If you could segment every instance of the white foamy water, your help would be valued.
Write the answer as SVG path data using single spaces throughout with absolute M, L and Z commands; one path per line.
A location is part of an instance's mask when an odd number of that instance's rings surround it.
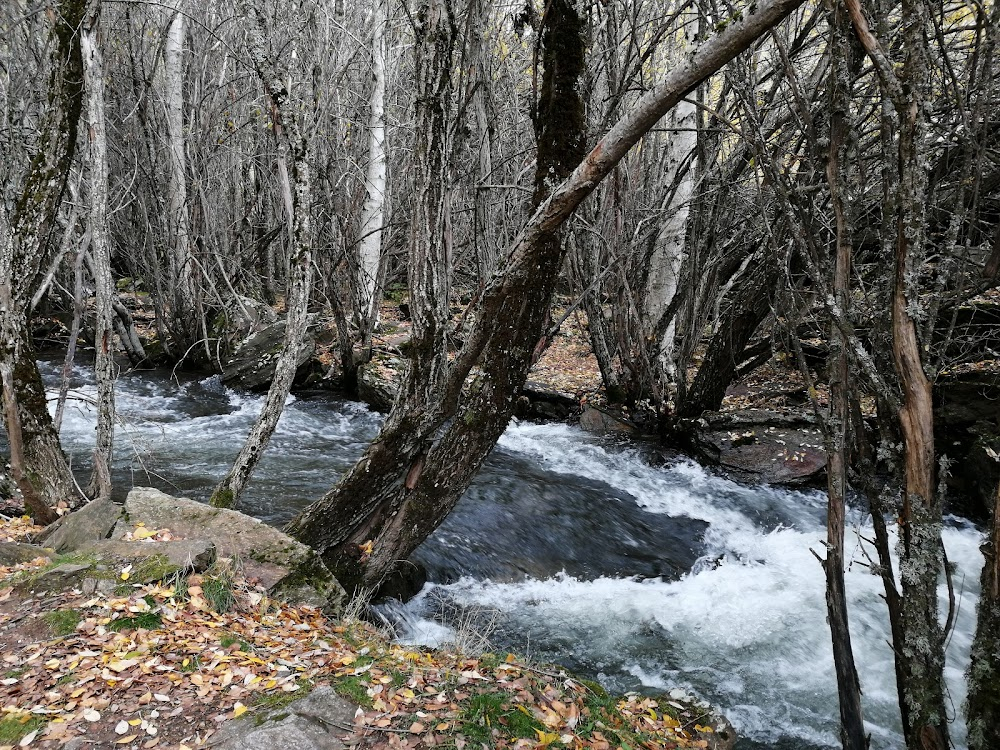
M 825 499 L 821 493 L 738 485 L 685 461 L 652 467 L 639 449 L 621 447 L 567 426 L 516 424 L 507 430 L 491 463 L 495 470 L 522 471 L 525 461 L 536 470 L 533 483 L 488 486 L 490 492 L 536 493 L 547 482 L 570 488 L 585 481 L 594 505 L 585 509 L 590 522 L 620 511 L 621 505 L 602 504 L 594 483 L 631 496 L 647 512 L 704 521 L 703 556 L 681 580 L 575 579 L 566 575 L 507 583 L 467 577 L 448 585 L 430 585 L 398 615 L 410 626 L 409 640 L 433 645 L 454 637 L 454 621 L 470 618 L 481 628 L 496 618 L 495 643 L 599 677 L 618 690 L 686 687 L 720 706 L 745 738 L 743 747 L 791 750 L 836 746 L 838 709 L 825 607 L 823 572 L 810 550 L 823 550 Z M 116 484 L 120 492 L 135 483 L 204 499 L 229 466 L 264 401 L 262 396 L 237 394 L 222 387 L 215 378 L 170 380 L 159 373 L 122 377 L 116 390 L 122 425 L 117 437 Z M 360 405 L 328 399 L 290 399 L 268 452 L 249 489 L 244 510 L 272 522 L 282 521 L 333 485 L 377 431 L 380 418 Z M 875 750 L 901 747 L 893 667 L 880 579 L 868 573 L 858 533 L 871 537 L 869 527 L 849 529 L 847 582 L 854 646 L 863 688 L 865 716 Z M 974 625 L 980 566 L 980 534 L 970 526 L 954 520 L 944 535 L 949 558 L 956 568 L 957 621 L 949 642 L 947 671 L 955 746 L 965 747 L 960 708 L 965 696 L 964 676 Z M 94 439 L 94 416 L 85 399 L 95 394 L 83 368 L 74 377 L 75 399 L 67 409 L 63 430 L 64 445 L 78 467 L 88 462 Z M 482 491 L 483 502 L 501 499 Z
M 510 428 L 500 443 L 505 449 L 533 457 L 551 471 L 600 480 L 630 493 L 650 512 L 688 515 L 708 522 L 705 557 L 679 581 L 600 579 L 586 582 L 566 577 L 506 584 L 467 579 L 445 586 L 430 587 L 406 607 L 413 621 L 435 617 L 444 600 L 449 611 L 463 608 L 503 613 L 501 641 L 512 643 L 511 634 L 523 634 L 522 648 L 536 650 L 539 657 L 558 659 L 563 648 L 575 667 L 599 674 L 620 689 L 686 687 L 720 705 L 743 736 L 761 745 L 793 748 L 838 746 L 836 690 L 824 595 L 826 579 L 811 550 L 823 551 L 825 498 L 821 495 L 764 487 L 746 487 L 712 475 L 690 462 L 680 462 L 664 468 L 651 468 L 635 450 L 613 449 L 564 425 L 521 425 Z M 875 748 L 901 748 L 892 658 L 881 580 L 868 572 L 859 535 L 872 537 L 871 528 L 857 526 L 847 537 L 852 562 L 847 573 L 853 643 L 863 686 L 865 717 Z M 956 566 L 957 622 L 949 642 L 947 673 L 955 746 L 965 747 L 961 708 L 965 696 L 964 675 L 973 633 L 981 558 L 979 532 L 956 520 L 943 534 L 950 561 Z M 947 590 L 941 586 L 941 611 L 947 608 Z M 450 637 L 433 630 L 433 642 Z

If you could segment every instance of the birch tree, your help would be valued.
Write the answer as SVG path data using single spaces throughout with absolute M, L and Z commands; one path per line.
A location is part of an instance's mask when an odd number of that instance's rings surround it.
M 115 290 L 111 275 L 111 258 L 107 224 L 108 202 L 108 177 L 107 130 L 105 113 L 104 70 L 100 33 L 101 19 L 101 0 L 90 0 L 80 30 L 80 42 L 83 61 L 83 77 L 86 96 L 89 184 L 89 200 L 90 204 L 88 224 L 95 286 L 96 317 L 95 324 L 95 377 L 98 391 L 96 442 L 93 474 L 89 494 L 94 497 L 110 497 L 115 411 L 114 386 L 114 315 L 113 306 Z
M 382 242 L 385 200 L 387 191 L 387 165 L 385 141 L 386 130 L 385 111 L 388 35 L 387 0 L 373 0 L 371 24 L 372 33 L 371 50 L 371 73 L 370 116 L 368 126 L 368 160 L 365 178 L 365 197 L 361 214 L 358 257 L 358 290 L 363 336 L 367 343 L 378 317 L 380 268 L 382 256 Z

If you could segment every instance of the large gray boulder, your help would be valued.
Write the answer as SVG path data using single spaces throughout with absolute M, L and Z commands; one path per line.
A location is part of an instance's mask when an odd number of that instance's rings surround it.
M 286 324 L 283 319 L 258 331 L 241 343 L 225 364 L 221 376 L 222 382 L 228 386 L 254 391 L 266 390 L 274 377 L 277 361 L 283 346 Z M 302 368 L 308 365 L 316 349 L 315 336 L 310 331 L 299 344 L 296 357 L 296 368 Z
M 39 545 L 53 549 L 57 553 L 73 552 L 88 544 L 108 537 L 122 513 L 122 506 L 104 498 L 89 503 L 78 510 L 63 517 L 40 533 L 34 541 Z
M 124 508 L 126 521 L 121 521 L 111 537 L 119 539 L 132 527 L 141 522 L 149 529 L 169 528 L 173 535 L 183 538 L 208 540 L 213 543 L 219 558 L 230 558 L 248 581 L 260 584 L 271 596 L 296 604 L 307 604 L 320 607 L 330 614 L 338 614 L 345 599 L 345 592 L 313 549 L 298 542 L 282 532 L 238 511 L 215 508 L 190 499 L 174 497 L 152 488 L 134 488 L 128 495 Z
M 357 706 L 342 698 L 330 687 L 319 687 L 304 698 L 263 714 L 245 716 L 226 723 L 212 739 L 213 750 L 340 750 L 347 747 L 343 739 L 353 733 L 352 724 Z

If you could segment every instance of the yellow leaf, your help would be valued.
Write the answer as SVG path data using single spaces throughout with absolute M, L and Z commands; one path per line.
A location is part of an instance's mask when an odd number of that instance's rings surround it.
M 132 742 L 138 737 L 137 733 L 132 735 L 124 736 L 117 740 L 116 740 L 115 744 L 127 744 Z
M 697 732 L 704 733 L 713 733 L 714 731 L 711 726 L 704 726 L 697 723 L 694 728 Z
M 556 733 L 546 732 L 536 729 L 535 731 L 538 737 L 539 744 L 543 746 L 547 746 L 559 739 L 559 735 Z
M 246 706 L 241 702 L 236 702 L 233 709 L 233 718 L 237 718 L 243 715 L 248 710 Z

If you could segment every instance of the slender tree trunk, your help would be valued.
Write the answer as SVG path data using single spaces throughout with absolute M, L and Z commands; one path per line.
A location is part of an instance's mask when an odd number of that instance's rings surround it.
M 869 746 L 864 731 L 860 682 L 855 663 L 849 625 L 844 570 L 844 547 L 850 412 L 850 389 L 849 345 L 839 325 L 831 323 L 829 364 L 830 410 L 826 435 L 828 504 L 826 557 L 823 563 L 826 579 L 826 600 L 831 633 L 840 709 L 841 741 L 844 750 L 864 750 Z M 850 26 L 843 5 L 835 4 L 831 12 L 830 141 L 826 170 L 835 222 L 833 292 L 835 305 L 842 316 L 849 316 L 853 242 L 852 163 L 856 155 L 856 139 L 852 132 L 851 103 L 853 54 L 849 40 Z
M 655 363 L 656 375 L 665 400 L 676 393 L 676 382 L 678 375 L 675 358 L 676 316 L 670 306 L 677 291 L 686 244 L 686 230 L 691 201 L 694 197 L 697 170 L 694 162 L 698 137 L 696 104 L 682 100 L 668 115 L 667 129 L 672 129 L 664 160 L 666 168 L 664 182 L 672 187 L 661 210 L 665 217 L 655 238 L 649 266 L 645 297 L 645 316 L 648 328 L 655 333 L 651 359 Z M 697 8 L 684 13 L 685 33 L 697 38 L 699 25 Z M 670 321 L 666 323 L 663 319 L 669 313 Z M 655 335 L 662 330 L 663 336 Z
M 981 589 L 977 612 L 977 628 L 972 647 L 968 678 L 969 688 L 966 709 L 968 732 L 968 742 L 970 750 L 991 750 L 1000 747 L 1000 690 L 998 690 L 997 677 L 1000 673 L 1000 485 L 997 486 L 988 534 L 981 548 L 985 561 L 981 576 Z
M 100 33 L 101 1 L 91 0 L 80 33 L 80 41 L 84 67 L 84 84 L 87 98 L 89 191 L 90 207 L 89 220 L 90 246 L 93 259 L 96 305 L 95 344 L 95 373 L 97 388 L 97 423 L 93 475 L 88 493 L 93 497 L 109 497 L 111 492 L 111 473 L 115 417 L 113 304 L 114 288 L 111 276 L 111 263 L 107 227 L 108 189 L 108 162 L 104 99 L 104 68 L 102 59 Z
M 387 187 L 387 163 L 385 145 L 385 112 L 387 49 L 387 0 L 374 0 L 372 18 L 372 45 L 371 66 L 373 82 L 370 101 L 368 162 L 365 183 L 366 195 L 361 214 L 359 245 L 358 284 L 359 309 L 365 342 L 369 341 L 378 317 L 378 286 L 384 218 L 384 206 Z
M 482 295 L 473 329 L 440 387 L 426 390 L 434 399 L 410 399 L 414 386 L 412 373 L 420 374 L 420 360 L 412 361 L 406 383 L 382 431 L 338 486 L 291 522 L 289 532 L 318 550 L 349 590 L 378 584 L 438 525 L 465 491 L 482 462 L 504 430 L 543 329 L 556 273 L 563 261 L 560 243 L 552 243 L 554 233 L 641 137 L 685 95 L 801 4 L 801 0 L 775 0 L 732 22 L 677 66 L 610 130 L 567 179 L 555 187 L 555 175 L 543 176 L 554 188 L 529 221 L 513 245 L 506 268 Z M 418 20 L 418 60 L 428 58 L 427 44 L 442 50 L 448 46 L 444 32 L 438 45 L 427 33 L 444 11 L 439 0 L 423 7 Z M 419 75 L 418 101 L 424 106 L 440 106 L 440 100 L 425 94 L 427 75 Z M 459 411 L 459 400 L 467 375 L 477 362 L 482 372 L 468 386 L 466 398 Z M 418 109 L 418 144 L 433 131 Z M 422 382 L 439 383 L 433 371 Z
M 311 295 L 313 276 L 311 210 L 311 184 L 308 156 L 308 145 L 296 121 L 294 101 L 284 82 L 288 76 L 283 75 L 268 52 L 265 18 L 248 0 L 239 0 L 241 15 L 248 20 L 248 51 L 270 100 L 275 137 L 278 145 L 278 159 L 292 249 L 292 255 L 286 292 L 286 321 L 282 349 L 278 356 L 274 376 L 260 414 L 227 475 L 214 490 L 210 503 L 217 507 L 233 507 L 238 501 L 276 428 L 295 377 L 297 354 L 308 325 L 308 307 Z M 291 161 L 291 177 L 287 166 Z
M 182 357 L 199 337 L 193 276 L 193 265 L 186 179 L 187 163 L 184 127 L 184 51 L 187 18 L 185 0 L 173 0 L 163 51 L 163 77 L 167 151 L 167 242 L 168 274 L 167 291 L 170 309 L 170 331 L 174 340 L 165 342 L 166 346 L 174 346 L 174 357 Z

